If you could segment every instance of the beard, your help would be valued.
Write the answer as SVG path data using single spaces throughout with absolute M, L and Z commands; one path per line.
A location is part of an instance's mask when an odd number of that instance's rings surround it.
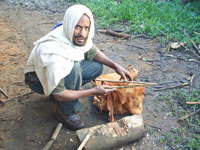
M 87 38 L 79 35 L 78 35 L 73 38 L 73 42 L 75 46 L 84 46 L 86 42 Z

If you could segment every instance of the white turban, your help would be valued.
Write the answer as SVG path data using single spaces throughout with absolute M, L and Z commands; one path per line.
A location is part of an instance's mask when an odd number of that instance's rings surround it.
M 68 75 L 71 71 L 73 67 L 75 61 L 80 61 L 84 59 L 84 53 L 90 50 L 93 45 L 92 39 L 94 35 L 94 23 L 93 16 L 90 10 L 85 6 L 78 4 L 70 7 L 66 10 L 65 15 L 63 21 L 63 25 L 58 27 L 34 43 L 34 47 L 30 55 L 25 68 L 25 73 L 30 72 L 36 72 L 36 74 L 43 87 L 45 95 L 49 95 L 56 87 L 62 78 Z M 91 25 L 89 34 L 86 42 L 84 46 L 75 46 L 73 43 L 73 37 L 74 29 L 76 25 L 80 19 L 85 13 L 90 19 Z

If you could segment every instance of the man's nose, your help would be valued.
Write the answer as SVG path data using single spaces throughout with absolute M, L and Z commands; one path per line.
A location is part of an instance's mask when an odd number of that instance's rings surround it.
M 83 28 L 81 31 L 81 36 L 86 37 L 86 30 Z

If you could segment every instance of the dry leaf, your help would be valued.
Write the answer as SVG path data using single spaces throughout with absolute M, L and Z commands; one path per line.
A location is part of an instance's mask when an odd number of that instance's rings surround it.
M 178 49 L 186 44 L 186 42 L 175 42 L 170 44 L 170 48 L 175 50 Z

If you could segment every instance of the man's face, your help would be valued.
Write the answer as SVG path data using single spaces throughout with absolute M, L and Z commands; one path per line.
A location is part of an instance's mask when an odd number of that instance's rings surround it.
M 82 46 L 85 45 L 89 32 L 90 28 L 90 20 L 88 16 L 84 14 L 80 19 L 76 25 L 74 30 L 73 39 L 73 43 L 78 46 Z

